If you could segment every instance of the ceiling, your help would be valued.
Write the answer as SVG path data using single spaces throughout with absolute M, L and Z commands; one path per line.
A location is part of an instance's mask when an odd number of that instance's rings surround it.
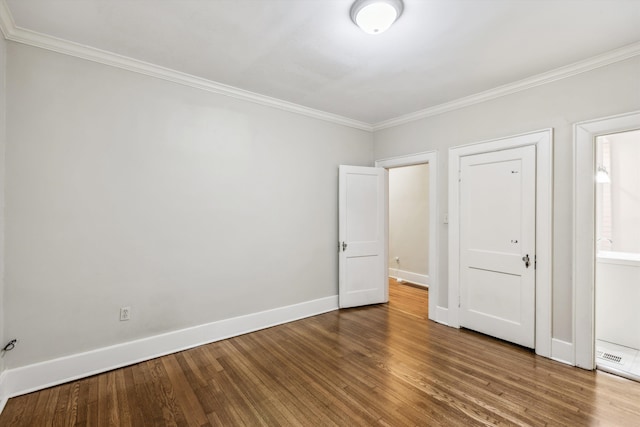
M 511 83 L 640 41 L 640 0 L 405 0 L 404 13 L 391 29 L 381 35 L 368 35 L 355 26 L 349 18 L 350 0 L 5 0 L 16 27 L 37 32 L 133 58 L 234 87 L 370 124 L 375 124 Z

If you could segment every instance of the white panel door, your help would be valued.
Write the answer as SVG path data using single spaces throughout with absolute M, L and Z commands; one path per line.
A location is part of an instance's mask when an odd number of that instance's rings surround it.
M 535 346 L 535 242 L 536 149 L 533 145 L 512 149 L 468 156 L 461 158 L 460 173 L 460 325 L 499 338 L 531 348 Z
M 348 166 L 340 165 L 339 170 L 339 303 L 341 308 L 386 302 L 388 298 L 388 286 L 386 270 L 386 182 L 387 170 L 382 168 Z

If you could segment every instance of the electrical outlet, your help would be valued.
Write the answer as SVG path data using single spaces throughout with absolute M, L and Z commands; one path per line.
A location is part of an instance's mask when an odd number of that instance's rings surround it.
M 131 312 L 131 308 L 129 307 L 121 307 L 120 310 L 120 321 L 126 321 L 130 320 Z

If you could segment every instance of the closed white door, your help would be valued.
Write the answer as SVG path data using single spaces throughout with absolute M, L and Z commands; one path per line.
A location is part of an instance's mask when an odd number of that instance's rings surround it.
M 386 182 L 387 170 L 382 168 L 348 166 L 340 165 L 339 170 L 339 303 L 341 308 L 388 302 L 387 266 L 385 253 L 386 243 Z
M 499 338 L 531 348 L 535 347 L 535 239 L 536 149 L 533 145 L 518 148 L 469 156 L 461 158 L 460 179 L 460 325 Z

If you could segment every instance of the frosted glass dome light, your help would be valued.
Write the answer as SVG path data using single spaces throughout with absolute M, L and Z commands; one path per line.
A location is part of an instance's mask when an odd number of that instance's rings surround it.
M 401 14 L 403 9 L 403 4 L 401 0 L 356 0 L 351 9 L 351 18 L 355 24 L 359 26 L 364 31 L 369 34 L 379 34 L 387 30 L 398 18 Z

